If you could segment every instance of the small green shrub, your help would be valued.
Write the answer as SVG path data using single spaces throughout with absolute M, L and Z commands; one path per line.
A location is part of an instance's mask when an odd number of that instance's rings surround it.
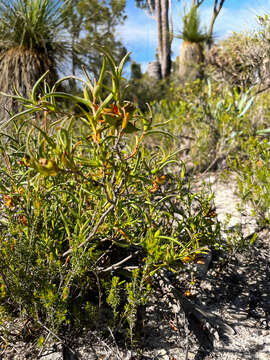
M 155 143 L 159 143 L 173 150 L 185 147 L 189 148 L 189 157 L 194 167 L 194 171 L 203 171 L 214 167 L 219 159 L 225 159 L 236 151 L 240 151 L 242 141 L 246 141 L 248 137 L 255 134 L 258 124 L 248 115 L 251 110 L 254 99 L 250 90 L 240 94 L 236 91 L 231 91 L 227 89 L 221 91 L 216 84 L 209 81 L 206 83 L 198 80 L 182 88 L 176 89 L 172 87 L 171 92 L 166 99 L 162 100 L 154 105 L 153 110 L 154 124 L 158 125 L 164 123 L 163 129 L 174 135 L 174 137 L 166 137 L 157 135 Z
M 218 244 L 219 238 L 219 225 L 207 215 L 211 207 L 212 196 L 191 192 L 185 173 L 185 166 L 176 160 L 177 153 L 167 154 L 163 151 L 151 151 L 142 143 L 155 128 L 132 103 L 124 101 L 120 90 L 121 74 L 125 59 L 117 66 L 109 52 L 104 51 L 104 61 L 98 81 L 92 82 L 85 73 L 87 80 L 81 80 L 84 88 L 82 97 L 57 91 L 57 87 L 68 77 L 59 81 L 50 90 L 45 83 L 42 95 L 36 93 L 46 75 L 36 84 L 29 99 L 15 96 L 24 106 L 26 110 L 10 119 L 14 124 L 14 134 L 1 134 L 1 175 L 0 188 L 2 199 L 0 237 L 0 309 L 14 316 L 24 316 L 34 324 L 51 329 L 54 333 L 67 334 L 69 329 L 75 331 L 84 328 L 102 328 L 104 332 L 108 325 L 116 331 L 121 327 L 128 328 L 132 342 L 137 309 L 146 304 L 151 288 L 151 277 L 162 268 L 176 269 L 192 258 L 206 246 Z M 109 67 L 112 80 L 111 87 L 103 85 L 103 76 Z M 177 162 L 180 167 L 180 175 L 169 170 Z
M 239 194 L 243 203 L 247 203 L 251 205 L 253 210 L 253 214 L 256 218 L 259 225 L 270 225 L 270 166 L 269 147 L 269 143 L 267 139 L 262 140 L 257 137 L 250 137 L 250 138 L 245 147 L 246 151 L 246 159 L 244 160 L 238 157 L 233 161 L 233 168 L 237 171 L 238 175 L 237 179 L 238 183 Z

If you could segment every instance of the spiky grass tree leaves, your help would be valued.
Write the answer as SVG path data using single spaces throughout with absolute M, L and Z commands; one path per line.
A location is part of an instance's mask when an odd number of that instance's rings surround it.
M 14 86 L 18 90 L 21 95 L 25 97 L 31 92 L 33 86 L 40 77 L 48 70 L 51 70 L 46 78 L 49 83 L 54 83 L 57 78 L 56 68 L 59 61 L 63 59 L 68 51 L 68 43 L 61 37 L 63 26 L 62 24 L 65 17 L 65 11 L 66 1 L 42 0 L 2 0 L 0 6 L 0 87 L 2 91 L 8 94 L 14 94 Z M 19 104 L 14 100 L 1 97 L 0 104 L 7 109 L 2 116 L 8 117 L 7 112 L 16 112 L 19 108 Z

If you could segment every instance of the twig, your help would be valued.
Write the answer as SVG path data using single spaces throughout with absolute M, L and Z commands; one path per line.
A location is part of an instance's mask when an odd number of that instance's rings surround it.
M 19 354 L 19 351 L 15 348 L 14 344 L 12 344 L 6 340 L 3 336 L 0 336 L 0 337 L 3 341 L 5 344 L 6 345 L 7 345 L 11 346 L 14 351 L 18 354 Z M 2 350 L 1 347 L 0 350 Z M 4 353 L 0 354 L 1 355 Z M 17 336 L 16 334 L 15 336 Z M 0 359 L 2 359 L 1 357 Z
M 114 264 L 110 266 L 105 269 L 100 269 L 99 271 L 102 273 L 107 272 L 109 271 L 118 269 L 120 266 L 121 265 L 123 264 L 139 253 L 139 251 L 134 252 L 136 253 L 131 254 L 122 260 L 117 263 Z
M 231 334 L 236 334 L 233 328 L 225 323 L 223 320 L 219 319 L 216 315 L 211 313 L 187 299 L 182 294 L 171 282 L 164 274 L 162 277 L 166 290 L 172 293 L 181 306 L 181 307 L 188 319 L 192 316 L 194 318 L 201 324 L 209 323 L 214 330 L 217 331 L 216 328 L 224 332 L 228 332 Z M 164 292 L 164 289 L 161 290 Z
M 92 337 L 95 337 L 98 343 L 99 344 L 103 344 L 103 346 L 113 353 L 115 354 L 115 352 L 117 357 L 118 355 L 118 354 L 113 347 L 111 347 L 103 340 L 97 335 L 94 332 L 90 333 L 94 336 Z M 118 357 L 119 360 L 123 360 L 122 359 L 121 355 L 119 359 Z
M 115 206 L 113 203 L 104 213 L 100 218 L 94 229 L 90 235 L 86 238 L 86 240 L 81 243 L 78 247 L 78 249 L 84 246 L 96 233 L 99 227 L 103 221 L 109 213 Z M 71 248 L 63 254 L 63 258 L 64 257 L 70 254 L 73 250 L 72 248 Z
M 38 358 L 41 357 L 42 354 L 47 342 L 48 342 L 49 337 L 50 339 L 51 334 L 49 331 L 46 337 L 42 347 L 38 355 Z
M 270 85 L 267 85 L 267 86 L 263 88 L 258 90 L 258 91 L 255 92 L 254 96 L 259 95 L 261 93 L 270 89 Z
M 223 155 L 217 155 L 213 161 L 211 163 L 206 169 L 206 170 L 203 171 L 202 175 L 203 175 L 213 168 L 213 167 L 217 162 L 223 158 Z
M 113 340 L 114 344 L 116 348 L 116 355 L 118 358 L 120 360 L 122 359 L 121 354 L 120 354 L 118 346 L 113 333 L 110 327 L 108 327 L 108 329 Z
M 63 340 L 56 334 L 45 325 L 41 322 L 38 320 L 36 321 L 47 331 L 54 337 L 63 345 L 64 345 L 66 349 L 67 349 L 74 355 L 79 359 L 82 357 L 78 354 L 68 346 L 66 344 L 64 340 Z

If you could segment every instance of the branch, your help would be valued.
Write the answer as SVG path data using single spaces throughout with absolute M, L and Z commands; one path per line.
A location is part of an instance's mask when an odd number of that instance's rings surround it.
M 212 37 L 214 24 L 216 20 L 216 19 L 220 12 L 225 1 L 226 0 L 220 0 L 219 6 L 218 4 L 218 0 L 215 0 L 213 12 L 212 18 L 210 23 L 209 32 L 208 31 L 209 38 Z
M 232 326 L 228 325 L 225 321 L 202 307 L 195 304 L 189 300 L 174 286 L 170 280 L 166 275 L 162 275 L 158 286 L 160 286 L 163 293 L 171 293 L 185 314 L 189 322 L 189 324 L 192 330 L 198 338 L 198 340 L 202 340 L 206 346 L 213 346 L 211 337 L 213 336 L 219 340 L 219 333 L 227 333 L 234 334 L 236 333 Z
M 62 345 L 63 346 L 67 349 L 68 349 L 69 352 L 73 354 L 73 358 L 75 359 L 79 359 L 82 357 L 78 354 L 68 346 L 67 346 L 65 341 L 62 339 L 55 333 L 40 321 L 38 319 L 37 321 L 47 332 L 58 340 Z
M 100 269 L 99 271 L 103 273 L 106 272 L 118 269 L 120 266 L 121 265 L 125 263 L 139 253 L 139 251 L 137 251 L 132 254 L 131 254 L 122 260 L 117 263 L 116 263 L 105 269 Z
M 199 8 L 204 1 L 205 0 L 192 0 L 192 7 L 196 6 L 194 7 Z
M 270 89 L 270 84 L 265 87 L 260 89 L 255 92 L 254 96 L 259 95 L 259 94 L 264 92 Z
M 200 1 L 197 0 L 197 7 L 198 7 L 202 4 L 204 0 L 200 0 Z
M 153 8 L 151 0 L 147 0 L 147 3 L 150 11 L 151 17 L 155 19 L 156 18 L 154 8 Z
M 104 213 L 100 218 L 94 229 L 90 235 L 78 246 L 78 249 L 84 246 L 96 233 L 99 227 L 103 221 L 109 213 L 115 206 L 115 204 L 111 204 L 110 206 Z M 71 248 L 63 254 L 63 258 L 64 257 L 69 254 L 74 250 Z
M 217 9 L 218 0 L 215 0 L 214 11 L 217 15 L 218 15 L 221 9 L 222 8 L 225 1 L 226 0 L 221 0 Z

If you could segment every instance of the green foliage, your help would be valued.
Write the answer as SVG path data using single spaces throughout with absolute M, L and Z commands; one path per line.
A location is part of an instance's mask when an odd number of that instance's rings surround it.
M 131 72 L 131 80 L 135 80 L 143 78 L 142 77 L 141 66 L 134 61 L 131 64 L 130 68 Z
M 66 3 L 65 1 L 43 0 L 8 0 L 10 1 L 2 0 L 0 6 L 0 47 L 1 51 L 10 49 L 16 47 L 22 47 L 26 49 L 32 50 L 51 55 L 54 52 L 63 54 L 65 51 L 65 41 L 59 41 L 59 33 L 63 28 L 62 24 L 65 14 L 64 8 Z
M 117 308 L 120 304 L 121 299 L 119 293 L 119 289 L 118 289 L 121 284 L 122 283 L 119 283 L 120 278 L 118 277 L 113 277 L 112 279 L 111 288 L 109 294 L 107 298 L 107 302 L 111 307 L 113 311 L 114 319 L 115 320 L 117 319 L 118 311 L 117 313 Z
M 139 77 L 135 76 L 136 77 L 132 76 L 130 80 L 126 83 L 124 88 L 125 90 L 125 95 L 128 100 L 133 102 L 139 107 L 142 112 L 147 112 L 148 108 L 147 104 L 151 104 L 155 101 L 159 101 L 166 96 L 166 91 L 168 90 L 169 86 L 168 82 L 164 80 L 156 81 L 158 80 L 151 78 L 148 74 L 144 74 L 140 77 L 138 72 Z
M 45 84 L 42 96 L 36 92 L 46 74 L 35 85 L 28 99 L 18 95 L 14 98 L 23 104 L 26 110 L 12 117 L 9 122 L 15 125 L 12 134 L 1 133 L 1 173 L 0 190 L 3 201 L 0 231 L 0 307 L 8 314 L 25 316 L 34 324 L 52 329 L 56 333 L 102 325 L 102 330 L 106 329 L 106 322 L 114 328 L 128 325 L 130 338 L 132 342 L 138 307 L 145 305 L 150 291 L 151 277 L 165 267 L 174 270 L 196 257 L 207 246 L 219 243 L 219 225 L 208 216 L 211 206 L 212 196 L 192 192 L 185 174 L 185 166 L 176 160 L 178 153 L 167 153 L 161 150 L 150 151 L 142 142 L 158 129 L 132 103 L 124 101 L 120 87 L 125 57 L 118 66 L 109 52 L 102 50 L 104 54 L 103 64 L 98 81 L 92 82 L 86 72 L 84 80 L 80 80 L 84 87 L 82 96 L 62 92 L 57 89 L 65 79 L 60 80 L 50 89 Z M 108 86 L 103 83 L 105 73 L 109 69 L 112 83 Z M 171 171 L 172 166 L 179 164 L 180 174 Z M 107 316 L 102 318 L 105 309 Z
M 153 112 L 154 124 L 158 125 L 164 123 L 163 129 L 175 136 L 172 137 L 156 136 L 153 142 L 156 143 L 160 142 L 165 146 L 171 149 L 181 148 L 185 148 L 189 150 L 189 158 L 193 165 L 195 171 L 201 171 L 215 166 L 216 162 L 227 157 L 240 149 L 239 146 L 241 141 L 245 141 L 250 136 L 255 134 L 257 125 L 248 115 L 252 108 L 252 104 L 254 100 L 251 91 L 247 91 L 241 95 L 234 89 L 233 91 L 226 89 L 220 90 L 216 83 L 208 81 L 207 83 L 198 80 L 183 87 L 175 88 L 173 85 L 167 95 L 167 99 L 162 100 L 153 106 Z
M 270 221 L 270 215 L 269 211 L 270 207 L 270 183 L 269 179 L 270 171 L 269 144 L 267 139 L 262 140 L 257 137 L 251 137 L 245 147 L 246 154 L 246 158 L 243 162 L 238 156 L 234 162 L 234 167 L 237 171 L 238 175 L 237 179 L 238 183 L 239 194 L 243 202 L 251 205 L 253 210 L 253 214 L 260 225 L 269 225 Z
M 127 301 L 125 305 L 123 317 L 126 318 L 129 326 L 129 330 L 128 335 L 129 335 L 132 346 L 134 345 L 134 331 L 137 321 L 137 313 L 138 309 L 146 304 L 148 300 L 148 296 L 151 292 L 151 288 L 149 283 L 147 283 L 148 274 L 147 274 L 146 267 L 143 271 L 143 275 L 141 277 L 138 269 L 132 270 L 132 282 L 130 282 L 126 285 Z

